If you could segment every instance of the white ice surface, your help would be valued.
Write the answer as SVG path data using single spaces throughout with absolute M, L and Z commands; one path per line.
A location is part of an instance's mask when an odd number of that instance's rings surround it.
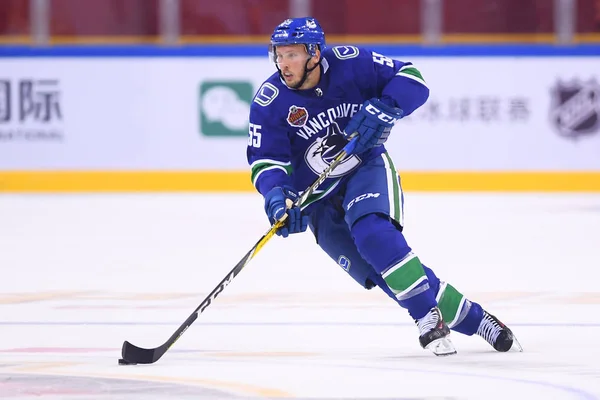
M 406 236 L 413 249 L 437 274 L 510 325 L 525 349 L 524 353 L 497 354 L 480 338 L 451 334 L 459 354 L 439 359 L 419 347 L 416 328 L 406 313 L 377 289 L 368 292 L 357 285 L 318 248 L 309 232 L 286 239 L 273 238 L 159 362 L 151 365 L 117 366 L 124 339 L 143 347 L 155 347 L 164 342 L 268 228 L 259 195 L 0 195 L 0 399 L 189 399 L 251 397 L 443 399 L 600 399 L 600 195 L 406 194 Z

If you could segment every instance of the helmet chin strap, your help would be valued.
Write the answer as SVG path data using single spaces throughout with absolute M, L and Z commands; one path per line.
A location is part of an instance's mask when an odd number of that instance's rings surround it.
M 308 62 L 309 64 L 311 58 L 308 58 L 306 62 L 304 69 L 304 72 L 302 78 L 299 82 L 299 83 L 293 86 L 290 86 L 290 88 L 298 90 L 305 82 L 307 78 L 309 73 L 316 69 L 321 63 L 321 61 L 317 62 L 314 67 L 310 68 L 308 68 Z M 282 73 L 278 65 L 277 68 L 279 72 L 280 77 L 285 83 L 285 80 Z

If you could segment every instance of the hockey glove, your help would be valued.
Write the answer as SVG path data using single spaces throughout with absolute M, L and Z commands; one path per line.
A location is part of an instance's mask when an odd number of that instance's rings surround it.
M 354 154 L 360 154 L 374 147 L 379 146 L 386 141 L 394 124 L 401 119 L 403 115 L 403 111 L 398 108 L 389 106 L 377 99 L 373 98 L 365 102 L 362 107 L 352 118 L 348 123 L 344 132 L 347 138 L 355 132 L 359 133 L 356 145 L 353 151 Z
M 308 224 L 308 216 L 303 215 L 299 207 L 293 207 L 288 209 L 286 203 L 288 199 L 294 202 L 298 197 L 298 192 L 287 186 L 282 187 L 275 187 L 268 192 L 265 197 L 265 211 L 271 224 L 273 224 L 281 219 L 287 212 L 288 216 L 285 221 L 285 225 L 275 233 L 280 236 L 287 237 L 289 234 L 298 233 L 306 231 Z

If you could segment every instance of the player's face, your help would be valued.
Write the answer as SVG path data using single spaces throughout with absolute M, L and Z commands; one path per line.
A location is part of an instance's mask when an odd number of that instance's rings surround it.
M 294 45 L 277 46 L 275 52 L 275 60 L 288 87 L 295 87 L 302 79 L 307 65 L 307 61 L 311 58 L 307 52 L 305 46 L 301 44 Z M 314 60 L 310 60 L 308 67 L 311 68 L 314 64 Z

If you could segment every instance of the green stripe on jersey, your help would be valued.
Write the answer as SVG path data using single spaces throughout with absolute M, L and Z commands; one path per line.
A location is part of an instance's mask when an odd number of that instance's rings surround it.
M 406 74 L 414 76 L 424 81 L 425 81 L 422 75 L 418 69 L 412 66 L 405 69 L 401 69 L 399 72 L 403 73 L 401 74 Z
M 427 85 L 422 75 L 418 69 L 412 65 L 406 65 L 400 69 L 396 75 L 401 76 L 403 76 L 407 78 L 412 79 L 426 86 L 428 86 Z
M 313 203 L 318 201 L 320 200 L 329 194 L 334 189 L 335 189 L 341 180 L 341 178 L 335 181 L 326 189 L 317 193 L 313 193 L 307 197 L 307 198 L 301 206 L 301 209 L 304 209 Z
M 399 181 L 398 172 L 391 158 L 387 152 L 381 154 L 384 158 L 384 163 L 386 167 L 386 171 L 388 183 L 388 191 L 391 185 L 391 193 L 388 194 L 390 202 L 390 217 L 396 221 L 401 225 L 403 225 L 401 188 Z
M 251 180 L 254 186 L 256 185 L 256 181 L 259 175 L 263 172 L 273 169 L 280 169 L 285 172 L 288 176 L 292 174 L 293 169 L 291 164 L 275 163 L 266 161 L 264 162 L 258 162 L 252 165 L 251 174 Z

